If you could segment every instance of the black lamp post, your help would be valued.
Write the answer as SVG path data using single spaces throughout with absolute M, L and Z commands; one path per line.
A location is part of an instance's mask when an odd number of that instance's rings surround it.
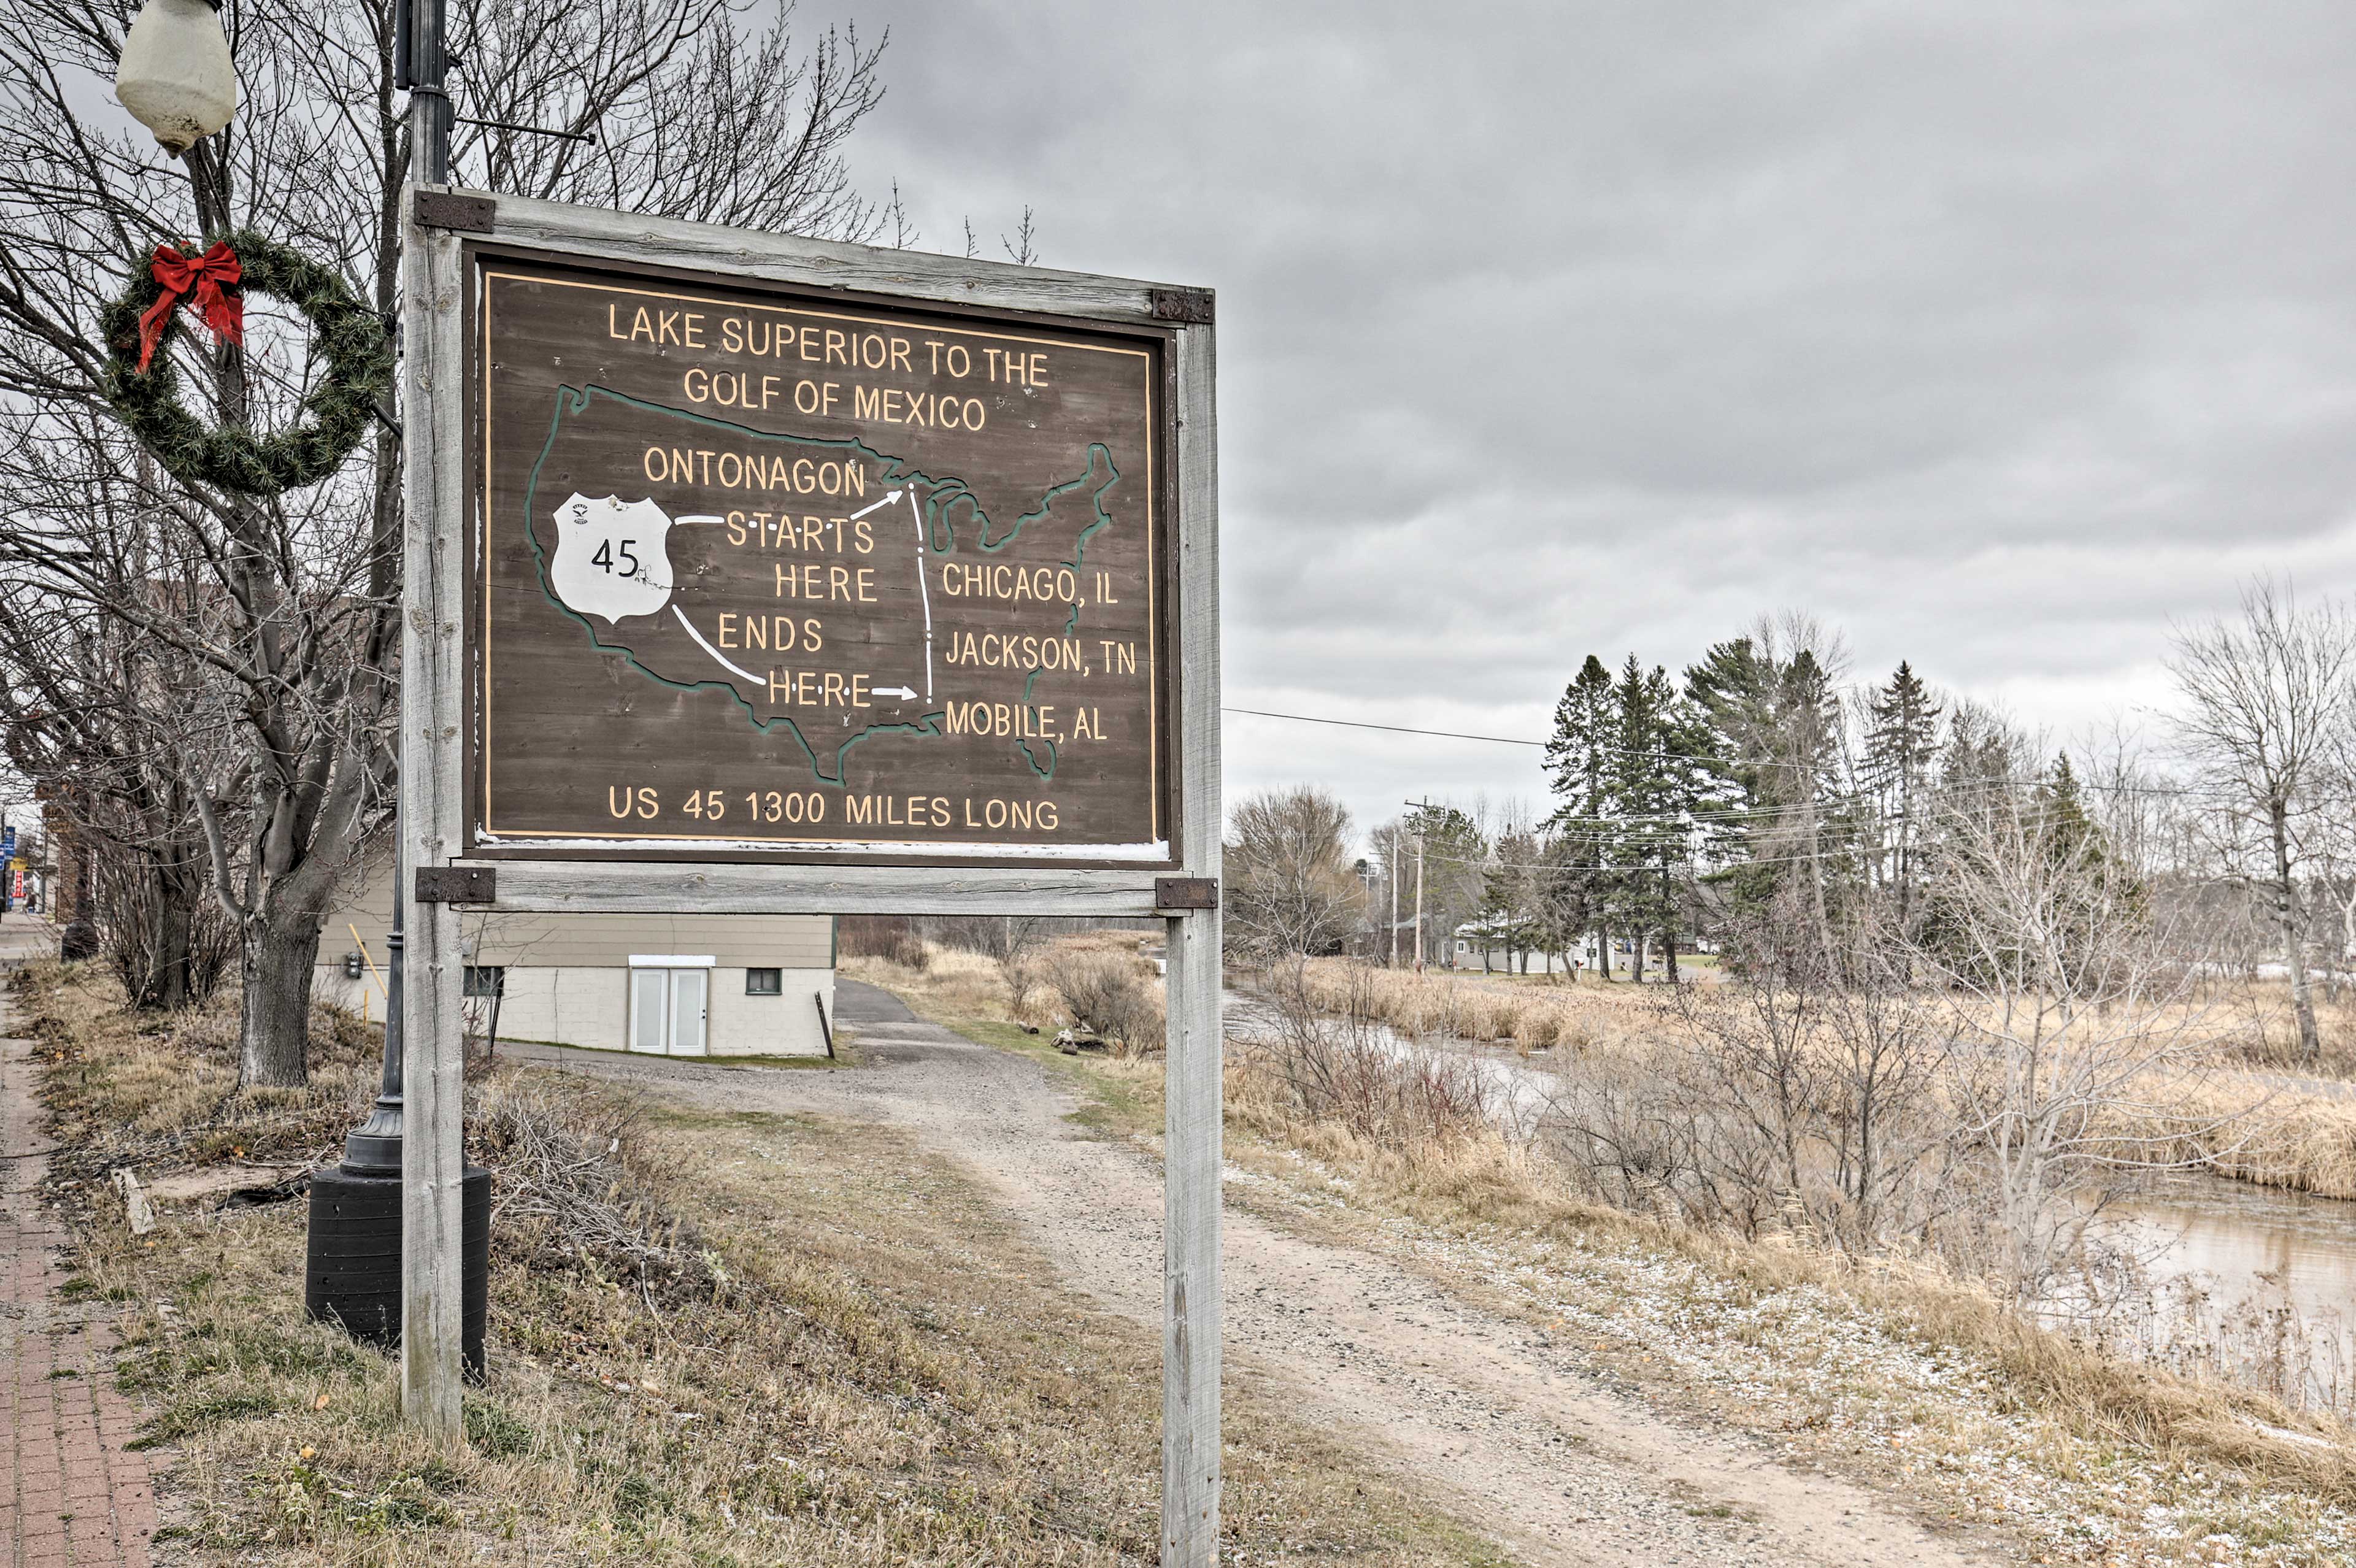
M 313 1317 L 340 1321 L 356 1337 L 389 1346 L 398 1341 L 403 1317 L 404 910 L 407 898 L 399 821 L 395 823 L 381 1089 L 365 1123 L 348 1135 L 342 1165 L 313 1174 L 306 1269 L 306 1309 Z M 409 92 L 412 185 L 446 184 L 451 107 L 444 90 L 444 0 L 400 0 L 395 8 L 394 87 Z M 461 1182 L 461 1358 L 466 1376 L 479 1381 L 486 1374 L 490 1172 L 469 1167 Z
M 380 1092 L 365 1124 L 348 1134 L 342 1168 L 356 1175 L 399 1178 L 402 1165 L 402 1093 L 403 900 L 402 896 L 399 831 L 397 823 L 394 835 L 391 924 L 386 943 L 388 952 L 384 1036 Z

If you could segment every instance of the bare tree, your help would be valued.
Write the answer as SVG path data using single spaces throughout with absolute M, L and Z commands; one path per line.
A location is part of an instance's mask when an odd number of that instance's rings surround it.
M 1932 894 L 1942 913 L 1939 942 L 1915 947 L 1914 961 L 1939 985 L 1953 1055 L 1944 1083 L 1957 1136 L 1985 1174 L 1998 1230 L 1997 1273 L 2021 1298 L 2038 1296 L 2061 1262 L 2079 1253 L 2123 1173 L 2179 1164 L 2181 1150 L 2214 1141 L 2222 1121 L 2180 1109 L 2207 1069 L 2212 1032 L 2181 937 L 2087 821 L 2028 799 L 2001 809 L 1950 813 L 1943 824 L 1944 853 Z
M 1287 955 L 1336 952 L 1365 918 L 1365 887 L 1352 869 L 1348 854 L 1349 814 L 1331 794 L 1310 785 L 1255 794 L 1236 806 L 1225 854 L 1227 927 L 1239 951 L 1264 964 Z
M 2336 601 L 2302 609 L 2288 590 L 2261 579 L 2244 589 L 2239 624 L 2218 621 L 2177 632 L 2169 666 L 2188 704 L 2178 722 L 2182 740 L 2218 799 L 2217 847 L 2228 863 L 2269 894 L 2291 988 L 2301 1056 L 2311 1061 L 2321 1051 L 2311 997 L 2300 875 L 2325 836 L 2324 805 L 2330 762 L 2344 743 L 2356 695 L 2356 620 Z
M 80 427 L 110 419 L 101 314 L 162 240 L 209 242 L 248 226 L 333 264 L 391 329 L 398 316 L 400 198 L 410 167 L 405 117 L 391 81 L 391 0 L 319 7 L 227 5 L 242 102 L 237 122 L 176 161 L 85 114 L 112 77 L 130 9 L 127 0 L 0 0 L 0 488 L 16 503 L 0 515 L 0 569 L 20 585 L 112 621 L 184 670 L 231 727 L 227 755 L 184 755 L 180 780 L 206 830 L 214 893 L 242 935 L 241 1080 L 299 1084 L 306 1074 L 308 999 L 322 915 L 349 854 L 389 816 L 402 525 L 398 453 L 390 420 L 337 475 L 305 491 L 262 496 L 160 478 L 117 502 L 74 495 Z M 850 188 L 842 140 L 880 98 L 879 50 L 829 32 L 809 51 L 794 47 L 788 6 L 758 26 L 751 0 L 579 0 L 558 7 L 461 6 L 450 20 L 460 116 L 596 133 L 594 144 L 477 126 L 455 148 L 457 172 L 491 188 L 701 219 L 851 238 L 870 237 L 880 216 Z M 287 425 L 321 373 L 298 321 L 254 299 L 245 344 L 169 347 L 202 418 L 263 430 Z M 161 557 L 193 563 L 202 581 L 187 599 L 160 598 L 123 572 L 113 539 L 136 513 L 166 530 Z

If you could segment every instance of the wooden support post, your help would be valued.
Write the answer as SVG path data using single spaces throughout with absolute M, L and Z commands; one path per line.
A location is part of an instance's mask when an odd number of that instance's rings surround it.
M 1165 1105 L 1165 1278 L 1162 1568 L 1205 1568 L 1216 1561 L 1220 1483 L 1220 1211 L 1223 1150 L 1220 1008 L 1220 917 L 1215 909 L 1168 920 L 1167 1045 Z
M 461 597 L 467 581 L 461 540 L 465 510 L 464 273 L 458 239 L 416 224 L 413 202 L 405 201 L 403 404 L 406 528 L 402 701 L 401 825 L 409 883 L 395 891 L 405 905 L 402 1390 L 405 1416 L 440 1438 L 462 1440 L 461 1348 L 463 1123 L 462 963 L 457 910 L 449 902 L 417 902 L 413 869 L 443 865 L 461 849 L 462 787 L 459 733 L 465 682 Z
M 1167 922 L 1165 1144 L 1165 1242 L 1162 1568 L 1212 1568 L 1218 1555 L 1220 1495 L 1221 1267 L 1219 1251 L 1223 1140 L 1221 916 L 1215 906 Z M 1174 358 L 1181 514 L 1186 520 L 1179 558 L 1178 656 L 1188 677 L 1183 690 L 1181 855 L 1189 877 L 1217 878 L 1222 842 L 1220 679 L 1214 384 L 1216 366 L 1209 329 L 1181 332 Z

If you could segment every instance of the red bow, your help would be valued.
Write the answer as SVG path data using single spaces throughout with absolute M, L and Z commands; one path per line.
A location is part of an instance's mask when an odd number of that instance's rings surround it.
M 242 304 L 241 295 L 223 292 L 241 282 L 241 266 L 228 242 L 220 240 L 195 260 L 187 257 L 168 242 L 157 246 L 150 272 L 164 292 L 140 318 L 141 351 L 138 368 L 145 373 L 174 309 L 191 292 L 203 321 L 220 341 L 241 342 Z

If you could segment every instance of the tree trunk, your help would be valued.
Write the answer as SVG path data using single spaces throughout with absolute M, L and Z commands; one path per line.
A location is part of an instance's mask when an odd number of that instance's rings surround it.
M 2278 799 L 2271 804 L 2270 816 L 2276 863 L 2275 899 L 2291 985 L 2295 1016 L 2298 1031 L 2300 1059 L 2305 1061 L 2315 1061 L 2320 1055 L 2319 1036 L 2315 1019 L 2302 932 L 2296 903 L 2287 836 L 2287 803 Z
M 1597 947 L 1599 962 L 1599 973 L 1601 980 L 1607 985 L 1612 981 L 1611 935 L 1608 928 L 1599 926 L 1597 932 Z
M 1662 932 L 1662 941 L 1665 978 L 1672 985 L 1677 984 L 1679 978 L 1674 923 L 1676 902 L 1669 871 L 1665 865 L 1662 868 L 1662 887 L 1665 921 Z
M 153 875 L 154 921 L 146 993 L 141 1004 L 172 1011 L 187 1008 L 191 1003 L 190 965 L 197 899 L 206 896 L 201 885 L 184 874 L 184 867 L 159 862 Z
M 1644 982 L 1647 968 L 1651 933 L 1647 931 L 1640 931 L 1635 934 L 1633 956 L 1632 981 L 1640 985 Z
M 241 1087 L 300 1087 L 307 1082 L 308 1010 L 319 943 L 317 917 L 278 910 L 247 923 L 242 957 L 242 1014 L 241 1025 Z

